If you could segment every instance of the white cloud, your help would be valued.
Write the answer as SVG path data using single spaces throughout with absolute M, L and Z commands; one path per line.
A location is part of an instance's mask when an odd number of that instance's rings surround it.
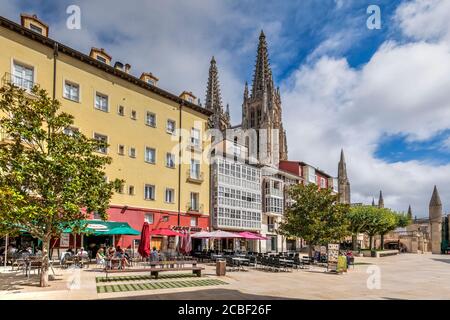
M 411 203 L 415 215 L 428 216 L 428 203 L 434 184 L 438 185 L 444 204 L 448 211 L 450 203 L 450 187 L 447 180 L 450 175 L 450 165 L 437 166 L 427 162 L 408 161 L 391 164 L 376 158 L 374 152 L 382 135 L 399 133 L 406 134 L 409 141 L 428 139 L 443 129 L 450 128 L 450 48 L 444 34 L 433 30 L 445 30 L 445 20 L 426 33 L 443 36 L 435 41 L 429 42 L 420 41 L 401 44 L 389 41 L 385 42 L 367 64 L 358 69 L 350 68 L 346 60 L 324 56 L 300 67 L 282 87 L 285 126 L 287 130 L 290 158 L 304 160 L 332 173 L 336 173 L 340 147 L 345 149 L 348 171 L 351 180 L 353 201 L 370 203 L 373 197 L 377 198 L 379 190 L 382 188 L 386 205 L 405 212 Z M 421 12 L 412 12 L 411 3 L 406 16 L 402 5 L 397 13 L 396 19 L 401 26 L 406 25 L 402 17 L 421 16 Z M 414 8 L 422 10 L 420 0 Z M 408 22 L 407 30 L 412 30 L 413 26 Z
M 404 34 L 418 40 L 441 40 L 443 39 L 450 40 L 450 1 L 446 0 L 417 0 L 405 3 L 400 6 L 397 11 L 396 20 Z

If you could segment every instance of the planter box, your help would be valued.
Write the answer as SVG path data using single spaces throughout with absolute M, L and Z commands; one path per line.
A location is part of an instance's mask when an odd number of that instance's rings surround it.
M 362 253 L 364 257 L 374 257 L 378 258 L 386 256 L 397 255 L 399 254 L 399 250 L 390 250 L 376 251 L 372 251 L 366 250 L 368 251 L 364 251 L 360 252 Z

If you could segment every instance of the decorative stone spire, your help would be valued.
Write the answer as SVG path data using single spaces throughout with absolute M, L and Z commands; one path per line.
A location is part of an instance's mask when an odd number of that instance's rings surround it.
M 207 90 L 206 94 L 205 107 L 209 110 L 214 111 L 218 109 L 222 109 L 222 102 L 221 97 L 220 86 L 218 78 L 218 71 L 215 58 L 213 56 L 210 62 L 209 74 L 208 79 Z
M 411 205 L 409 205 L 407 213 L 407 217 L 409 221 L 412 221 L 412 212 Z
M 244 92 L 244 101 L 248 99 L 249 95 L 248 86 L 247 80 L 245 83 Z
M 442 230 L 442 203 L 436 186 L 434 186 L 433 193 L 429 205 L 429 217 L 431 228 L 431 248 L 433 254 L 441 254 Z
M 210 62 L 210 66 L 209 71 L 207 87 L 205 104 L 205 108 L 213 112 L 214 113 L 210 118 L 209 124 L 211 128 L 219 129 L 219 130 L 223 131 L 230 127 L 229 118 L 224 112 L 222 104 L 220 86 L 218 74 L 218 70 L 214 56 L 213 56 Z
M 257 51 L 257 55 L 254 74 L 252 88 L 252 97 L 255 97 L 259 94 L 266 92 L 268 86 L 271 86 L 273 88 L 272 72 L 270 66 L 268 55 L 267 43 L 264 32 L 262 30 L 259 37 L 259 42 Z
M 429 205 L 429 216 L 430 220 L 435 221 L 440 221 L 441 223 L 442 217 L 442 203 L 436 186 L 434 186 L 434 188 L 431 199 Z
M 382 192 L 380 189 L 378 204 L 378 208 L 384 208 L 384 201 Z
M 376 205 L 375 206 L 375 201 L 373 197 L 372 202 L 372 206 L 375 207 Z
M 346 164 L 343 149 L 341 149 L 340 162 L 339 160 L 338 169 L 338 188 L 339 202 L 342 203 L 349 204 L 351 203 L 350 196 L 350 185 L 347 174 L 346 168 Z

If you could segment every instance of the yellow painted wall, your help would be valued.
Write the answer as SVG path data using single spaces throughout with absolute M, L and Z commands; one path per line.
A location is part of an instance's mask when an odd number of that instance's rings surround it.
M 179 110 L 180 106 L 176 103 L 64 54 L 60 53 L 57 60 L 56 98 L 63 104 L 61 109 L 75 116 L 75 126 L 88 137 L 93 137 L 94 132 L 108 136 L 108 155 L 113 158 L 112 164 L 106 169 L 108 179 L 120 178 L 125 180 L 125 194 L 115 194 L 112 199 L 112 204 L 143 208 L 178 211 L 178 165 L 173 169 L 165 167 L 166 152 L 173 151 L 178 160 L 177 136 L 173 141 L 171 135 L 166 132 L 166 119 L 176 120 L 176 127 L 179 127 Z M 13 32 L 0 27 L 0 74 L 11 73 L 13 59 L 34 67 L 35 73 L 35 82 L 52 94 L 53 82 L 53 50 Z M 181 211 L 186 212 L 186 205 L 190 199 L 190 192 L 200 192 L 200 202 L 203 206 L 203 214 L 209 214 L 209 171 L 208 164 L 202 164 L 201 169 L 205 180 L 200 184 L 187 182 L 187 173 L 190 164 L 185 163 L 181 169 Z M 195 121 L 199 121 L 203 131 L 206 127 L 207 116 L 184 106 L 182 113 L 182 126 L 189 133 Z M 80 102 L 74 102 L 63 97 L 64 80 L 76 83 L 80 86 Z M 108 95 L 109 105 L 109 113 L 94 109 L 96 91 Z M 144 187 L 146 183 L 156 185 L 156 197 L 154 201 L 144 199 Z M 145 146 L 156 149 L 156 164 L 149 164 L 144 161 Z M 156 113 L 156 128 L 145 125 L 146 111 Z M 175 190 L 175 202 L 170 204 L 164 202 L 166 186 Z M 135 147 L 137 154 L 136 159 L 128 156 L 129 147 Z M 118 144 L 125 145 L 126 149 L 124 157 L 118 154 Z M 120 116 L 117 111 L 119 104 L 125 106 L 125 116 Z M 127 194 L 129 184 L 135 186 L 135 196 Z M 131 120 L 131 110 L 137 111 L 137 120 Z M 183 153 L 189 151 L 183 147 Z

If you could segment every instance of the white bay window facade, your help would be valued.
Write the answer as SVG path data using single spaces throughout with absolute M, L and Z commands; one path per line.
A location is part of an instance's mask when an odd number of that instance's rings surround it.
M 212 207 L 212 219 L 214 228 L 219 229 L 259 231 L 261 228 L 261 172 L 259 168 L 241 162 L 237 162 L 221 157 L 217 157 L 213 159 L 212 168 L 212 188 L 211 193 Z

